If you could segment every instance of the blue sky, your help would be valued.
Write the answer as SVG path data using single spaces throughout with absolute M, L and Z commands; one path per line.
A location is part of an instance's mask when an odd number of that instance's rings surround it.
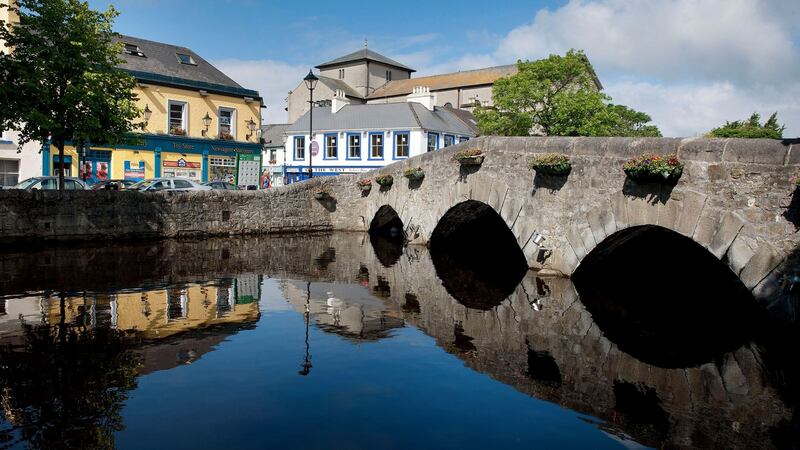
M 285 94 L 296 86 L 309 67 L 361 48 L 366 37 L 371 48 L 418 70 L 417 76 L 512 63 L 519 59 L 535 59 L 577 48 L 585 50 L 613 101 L 647 112 L 667 136 L 691 136 L 701 134 L 727 120 L 741 119 L 756 111 L 765 116 L 776 110 L 787 127 L 786 136 L 800 136 L 800 33 L 800 0 L 580 0 L 540 1 L 506 0 L 491 3 L 484 0 L 440 1 L 370 2 L 353 0 L 294 2 L 243 0 L 89 0 L 92 7 L 104 9 L 111 2 L 121 13 L 115 28 L 121 33 L 190 47 L 246 87 L 258 89 L 266 101 L 265 122 L 285 122 Z

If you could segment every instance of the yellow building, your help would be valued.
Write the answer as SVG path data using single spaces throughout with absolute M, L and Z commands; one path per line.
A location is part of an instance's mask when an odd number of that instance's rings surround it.
M 91 183 L 106 180 L 138 180 L 156 177 L 186 177 L 198 182 L 226 181 L 242 186 L 260 184 L 261 162 L 261 146 L 259 142 L 262 100 L 258 92 L 244 88 L 191 50 L 187 48 L 122 35 L 117 40 L 123 44 L 120 68 L 137 79 L 138 107 L 144 112 L 139 122 L 145 123 L 145 129 L 126 144 L 109 147 L 90 145 L 83 149 L 66 146 L 64 163 L 66 175 L 79 177 Z M 45 147 L 42 164 L 43 175 L 56 175 L 59 165 L 58 153 Z

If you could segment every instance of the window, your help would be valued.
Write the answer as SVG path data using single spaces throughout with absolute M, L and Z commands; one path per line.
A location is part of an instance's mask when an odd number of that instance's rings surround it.
M 145 57 L 145 55 L 140 49 L 137 45 L 131 44 L 124 44 L 124 48 L 123 52 L 126 54 L 141 57 Z
M 445 135 L 444 138 L 444 147 L 448 147 L 454 145 L 455 143 L 455 136 L 451 135 Z
M 361 159 L 361 134 L 348 134 L 348 152 L 347 159 Z
M 396 132 L 394 141 L 395 145 L 395 158 L 405 158 L 409 157 L 409 132 Z
M 64 181 L 64 189 L 67 190 L 76 190 L 80 189 L 79 185 L 73 180 L 67 179 L 65 180 Z
M 169 101 L 169 109 L 168 126 L 169 134 L 180 135 L 186 135 L 186 116 L 185 112 L 186 108 L 186 102 Z
M 460 138 L 460 142 L 464 142 L 469 141 L 469 137 L 465 136 L 461 136 Z
M 339 69 L 338 76 L 339 74 L 339 79 L 344 79 L 345 77 L 345 69 Z
M 383 159 L 384 137 L 383 133 L 379 133 L 375 134 L 370 134 L 370 159 Z
M 219 110 L 219 137 L 223 139 L 235 139 L 235 127 L 233 126 L 236 122 L 235 121 L 235 109 L 220 107 Z
M 390 70 L 386 70 L 386 78 L 387 82 L 390 81 L 392 81 L 392 71 Z
M 269 152 L 269 160 L 270 164 L 273 164 L 277 162 L 277 150 L 275 149 L 271 149 Z
M 40 188 L 42 190 L 57 190 L 58 188 L 58 179 L 52 178 L 48 178 L 41 181 Z
M 296 136 L 294 139 L 294 155 L 295 160 L 305 160 L 305 136 Z
M 154 186 L 150 189 L 152 190 L 157 191 L 163 190 L 170 189 L 170 182 L 166 180 L 162 180 L 164 181 L 160 181 L 153 185 Z
M 334 134 L 335 135 L 325 135 L 325 159 L 338 159 L 338 136 Z
M 178 59 L 181 64 L 192 65 L 197 65 L 192 56 L 188 54 L 179 53 L 175 53 Z
M 185 180 L 173 180 L 174 186 L 177 189 L 188 189 L 193 187 L 191 183 Z
M 439 142 L 439 134 L 437 133 L 433 133 L 429 132 L 427 138 L 427 151 L 430 152 L 438 150 Z
M 19 181 L 19 160 L 0 160 L 0 186 L 12 186 L 16 185 Z

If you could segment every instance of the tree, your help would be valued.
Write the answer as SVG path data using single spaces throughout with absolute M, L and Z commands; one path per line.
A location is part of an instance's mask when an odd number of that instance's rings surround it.
M 13 2 L 4 2 L 0 7 L 14 10 L 20 16 L 20 24 L 16 25 L 0 22 L 0 37 L 12 51 L 0 54 L 0 77 L 4 80 L 0 88 L 0 128 L 17 130 L 20 135 L 19 146 L 31 141 L 51 142 L 59 151 L 59 189 L 63 189 L 64 144 L 71 142 L 77 146 L 87 143 L 111 145 L 124 141 L 129 132 L 140 126 L 131 122 L 141 114 L 135 104 L 136 97 L 132 90 L 135 86 L 135 79 L 119 69 L 121 45 L 114 42 L 113 21 L 118 14 L 111 6 L 106 12 L 93 11 L 86 2 L 76 0 L 18 0 L 18 7 Z
M 598 91 L 590 64 L 582 51 L 569 50 L 565 56 L 551 55 L 546 59 L 535 61 L 518 61 L 518 74 L 497 80 L 493 88 L 494 108 L 477 108 L 475 114 L 482 134 L 511 135 L 527 135 L 534 134 L 572 136 L 661 136 L 658 128 L 653 125 L 645 125 L 652 120 L 648 115 L 623 106 L 610 104 L 611 98 Z
M 764 124 L 760 124 L 760 115 L 754 112 L 749 119 L 741 121 L 726 122 L 724 126 L 713 129 L 708 135 L 709 137 L 732 138 L 761 138 L 782 139 L 783 132 L 785 129 L 785 125 L 778 125 L 777 112 L 773 113 Z

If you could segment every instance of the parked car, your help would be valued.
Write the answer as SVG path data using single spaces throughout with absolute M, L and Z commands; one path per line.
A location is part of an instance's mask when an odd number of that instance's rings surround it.
M 36 177 L 27 179 L 8 189 L 37 190 L 58 190 L 59 178 L 55 176 L 44 176 L 42 177 Z M 88 188 L 85 183 L 77 178 L 69 177 L 64 177 L 64 190 L 84 190 Z
M 239 188 L 235 185 L 231 183 L 223 181 L 212 181 L 214 182 L 205 183 L 205 185 L 210 187 L 215 190 L 238 190 Z
M 125 189 L 136 183 L 130 180 L 103 180 L 105 181 L 100 181 L 91 186 L 90 189 L 95 190 L 120 190 Z
M 127 190 L 146 191 L 200 191 L 211 190 L 212 188 L 208 186 L 200 184 L 192 180 L 184 178 L 155 178 L 138 182 L 130 186 Z

